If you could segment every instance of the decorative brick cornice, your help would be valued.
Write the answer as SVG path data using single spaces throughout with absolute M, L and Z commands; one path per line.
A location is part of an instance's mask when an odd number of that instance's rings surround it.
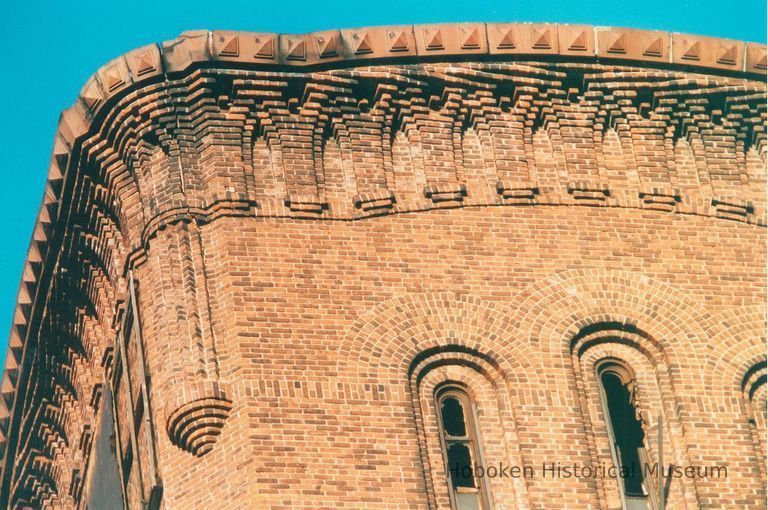
M 306 70 L 402 62 L 414 62 L 455 57 L 465 60 L 504 59 L 559 58 L 578 57 L 585 61 L 642 65 L 664 68 L 685 68 L 701 72 L 725 71 L 746 77 L 758 77 L 767 73 L 766 45 L 719 38 L 654 31 L 580 25 L 511 23 L 472 23 L 468 24 L 410 25 L 326 31 L 307 34 L 288 34 L 218 31 L 189 31 L 170 41 L 138 48 L 105 64 L 86 82 L 75 105 L 62 113 L 58 134 L 71 147 L 76 138 L 85 134 L 97 113 L 115 96 L 142 83 L 185 71 L 195 66 L 232 64 L 251 69 L 277 70 L 287 68 Z
M 76 103 L 62 113 L 54 141 L 48 179 L 21 282 L 0 393 L 0 448 L 4 457 L 0 505 L 7 505 L 12 490 L 20 502 L 56 497 L 51 484 L 38 483 L 60 450 L 55 437 L 41 445 L 20 444 L 20 402 L 46 402 L 52 413 L 25 422 L 25 437 L 53 437 L 69 406 L 79 405 L 67 389 L 76 371 L 62 372 L 55 388 L 27 385 L 38 363 L 75 365 L 85 358 L 102 358 L 114 328 L 115 303 L 124 297 L 126 269 L 142 263 L 152 239 L 171 223 L 212 221 L 221 215 L 347 220 L 449 207 L 559 205 L 648 209 L 655 213 L 696 214 L 764 227 L 766 46 L 758 44 L 661 32 L 575 25 L 473 23 L 365 28 L 294 35 L 219 31 L 186 32 L 173 41 L 138 48 L 102 66 L 85 84 Z M 17 455 L 23 459 L 13 473 L 6 469 Z M 222 153 L 238 164 L 218 164 Z M 470 172 L 481 166 L 488 178 Z

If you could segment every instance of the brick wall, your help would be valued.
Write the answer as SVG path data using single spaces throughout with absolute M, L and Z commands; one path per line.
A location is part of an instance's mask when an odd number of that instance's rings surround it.
M 621 323 L 643 331 L 630 345 L 602 346 L 631 362 L 638 372 L 646 364 L 654 382 L 646 386 L 654 419 L 661 408 L 669 422 L 667 461 L 696 465 L 727 464 L 729 480 L 697 480 L 694 486 L 673 482 L 669 504 L 719 507 L 760 505 L 765 496 L 739 388 L 739 372 L 761 354 L 764 255 L 753 248 L 764 242 L 763 233 L 750 227 L 689 216 L 616 209 L 553 207 L 530 208 L 502 207 L 436 211 L 355 222 L 295 222 L 288 220 L 222 220 L 201 228 L 204 247 L 211 256 L 208 268 L 213 316 L 217 317 L 221 376 L 232 384 L 233 413 L 211 453 L 199 460 L 160 439 L 168 501 L 187 509 L 202 496 L 191 487 L 174 490 L 173 478 L 220 476 L 204 506 L 226 497 L 247 503 L 266 495 L 279 508 L 316 508 L 323 496 L 336 501 L 327 507 L 428 508 L 419 438 L 435 432 L 428 397 L 413 395 L 413 363 L 427 352 L 458 363 L 435 371 L 457 370 L 490 396 L 478 401 L 487 462 L 537 465 L 552 461 L 585 464 L 607 461 L 607 437 L 595 390 L 581 396 L 570 344 L 581 330 L 591 325 Z M 586 481 L 536 480 L 491 482 L 499 500 L 535 508 L 616 507 L 615 489 Z M 165 271 L 166 257 L 151 258 L 138 277 L 150 289 Z M 437 454 L 431 451 L 432 483 L 441 508 L 447 498 Z M 166 339 L 165 325 L 150 311 L 145 313 L 145 336 Z M 737 321 L 747 332 L 732 336 L 729 315 L 747 309 L 758 319 Z M 709 242 L 732 247 L 726 258 L 718 249 L 691 256 L 691 246 Z M 426 430 L 418 435 L 412 402 L 422 402 Z M 159 370 L 157 386 L 166 387 L 174 372 Z M 155 294 L 149 291 L 142 309 L 157 307 Z M 165 367 L 173 360 L 157 352 L 154 364 Z M 467 358 L 483 366 L 473 371 L 457 361 Z M 590 440 L 600 445 L 600 456 L 590 457 Z M 716 379 L 723 370 L 731 374 L 727 381 Z M 730 336 L 728 342 L 712 343 L 720 335 Z M 436 378 L 425 361 L 423 371 Z

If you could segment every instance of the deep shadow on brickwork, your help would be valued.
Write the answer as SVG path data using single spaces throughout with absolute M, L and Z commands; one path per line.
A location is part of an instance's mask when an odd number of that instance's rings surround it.
M 137 49 L 105 65 L 86 83 L 76 104 L 61 115 L 43 200 L 21 283 L 1 389 L 0 424 L 3 457 L 0 502 L 2 508 L 241 508 L 458 509 L 659 508 L 663 496 L 671 509 L 766 507 L 766 393 L 765 311 L 766 49 L 764 45 L 661 32 L 546 24 L 463 24 L 369 28 L 298 35 L 192 31 L 172 41 Z M 660 463 L 677 466 L 662 483 L 655 477 Z M 643 473 L 612 477 L 618 467 Z

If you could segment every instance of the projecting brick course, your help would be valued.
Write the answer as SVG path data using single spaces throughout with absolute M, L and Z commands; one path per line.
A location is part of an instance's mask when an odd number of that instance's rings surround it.
M 55 144 L 51 174 L 20 297 L 3 384 L 4 466 L 0 502 L 12 508 L 86 508 L 106 476 L 93 468 L 107 410 L 114 409 L 117 471 L 129 508 L 451 508 L 433 394 L 445 380 L 465 384 L 474 401 L 486 465 L 534 466 L 537 477 L 489 479 L 495 509 L 621 508 L 619 485 L 609 478 L 542 478 L 541 464 L 612 465 L 611 447 L 594 368 L 604 358 L 622 359 L 638 382 L 636 400 L 652 460 L 659 458 L 654 440 L 661 422 L 666 462 L 684 466 L 727 466 L 728 478 L 674 478 L 669 487 L 668 508 L 763 508 L 766 502 L 765 203 L 765 47 L 668 33 L 562 25 L 470 24 L 331 31 L 301 36 L 226 32 L 190 32 L 173 42 L 142 48 L 106 65 L 87 83 L 75 108 L 65 113 Z

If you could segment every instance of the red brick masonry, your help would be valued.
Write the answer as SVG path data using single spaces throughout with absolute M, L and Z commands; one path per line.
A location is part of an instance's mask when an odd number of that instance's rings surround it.
M 727 466 L 728 477 L 674 477 L 669 490 L 669 509 L 766 507 L 765 196 L 766 172 L 766 46 L 663 32 L 548 24 L 458 24 L 370 28 L 297 35 L 192 31 L 170 42 L 142 47 L 106 64 L 86 83 L 76 104 L 61 115 L 43 202 L 23 275 L 1 389 L 2 472 L 0 506 L 11 508 L 83 508 L 95 497 L 100 475 L 91 445 L 111 429 L 129 508 L 271 508 L 437 509 L 450 507 L 433 394 L 442 381 L 462 382 L 475 400 L 486 465 L 535 466 L 537 476 L 488 480 L 495 509 L 621 508 L 618 484 L 613 478 L 543 478 L 541 464 L 613 465 L 594 366 L 608 357 L 624 361 L 637 377 L 637 401 L 647 438 L 655 438 L 661 415 L 666 462 L 682 466 Z M 100 423 L 112 394 L 116 416 L 115 429 Z

